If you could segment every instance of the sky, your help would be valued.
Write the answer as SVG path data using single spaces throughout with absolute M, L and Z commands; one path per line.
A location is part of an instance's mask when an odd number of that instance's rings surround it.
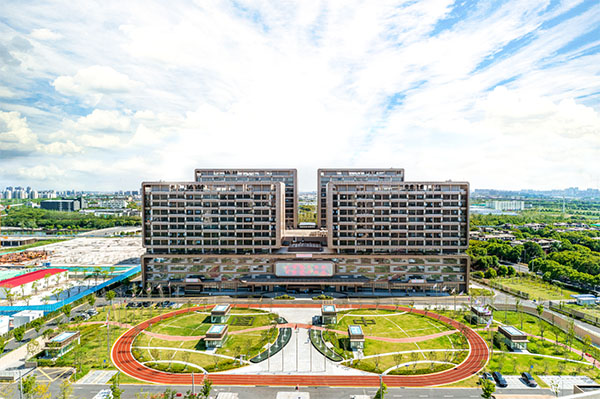
M 10 185 L 32 186 L 37 189 L 128 190 L 139 188 L 142 181 L 192 181 L 194 168 L 297 167 L 301 191 L 315 191 L 317 167 L 404 167 L 407 181 L 470 181 L 471 187 L 505 189 L 600 188 L 600 2 L 596 0 L 533 0 L 289 1 L 57 1 L 0 2 L 0 188 Z

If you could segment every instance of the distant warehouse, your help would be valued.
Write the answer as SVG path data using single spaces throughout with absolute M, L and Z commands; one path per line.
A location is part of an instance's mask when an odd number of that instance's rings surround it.
M 41 201 L 40 205 L 41 209 L 57 211 L 72 212 L 78 211 L 82 209 L 86 208 L 86 201 L 82 198 L 71 200 L 47 200 Z

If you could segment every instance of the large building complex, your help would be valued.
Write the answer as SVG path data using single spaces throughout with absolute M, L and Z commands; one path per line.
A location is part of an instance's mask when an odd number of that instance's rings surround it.
M 468 290 L 469 258 L 464 252 L 468 245 L 468 219 L 469 183 L 451 182 L 404 182 L 404 169 L 319 169 L 318 218 L 325 217 L 318 230 L 297 229 L 297 179 L 295 169 L 250 170 L 198 169 L 192 182 L 151 182 L 142 184 L 143 242 L 147 252 L 142 258 L 144 284 L 166 287 L 188 293 L 229 290 L 254 292 L 285 291 L 391 292 L 399 290 L 407 292 L 458 292 Z

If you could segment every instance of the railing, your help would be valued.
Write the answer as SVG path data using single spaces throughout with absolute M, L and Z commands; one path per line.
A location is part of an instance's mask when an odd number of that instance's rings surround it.
M 552 302 L 551 300 L 549 308 L 553 310 L 584 321 L 588 323 L 596 326 L 600 326 L 600 317 L 596 317 L 587 313 L 571 308 L 565 306 L 565 304 L 561 302 Z
M 141 266 L 137 266 L 119 275 L 96 286 L 87 289 L 70 297 L 52 304 L 38 305 L 7 306 L 0 306 L 0 315 L 10 315 L 25 310 L 42 310 L 46 314 L 59 310 L 64 306 L 72 303 L 89 295 L 97 292 L 106 287 L 121 281 L 136 274 L 141 272 Z

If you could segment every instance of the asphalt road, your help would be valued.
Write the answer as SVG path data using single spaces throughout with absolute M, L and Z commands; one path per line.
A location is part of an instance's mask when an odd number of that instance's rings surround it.
M 385 397 L 390 399 L 394 398 L 411 399 L 424 399 L 428 398 L 447 399 L 453 398 L 464 399 L 481 397 L 481 390 L 474 388 L 467 389 L 461 388 L 389 388 Z M 279 391 L 291 392 L 295 389 L 283 387 L 227 387 L 219 386 L 212 389 L 211 397 L 215 398 L 219 392 L 230 392 L 237 393 L 240 399 L 275 399 Z M 350 399 L 352 395 L 368 395 L 372 398 L 376 392 L 376 388 L 326 388 L 300 387 L 299 392 L 309 392 L 311 399 Z M 138 399 L 140 392 L 156 394 L 164 392 L 167 387 L 160 385 L 130 385 L 120 385 L 124 391 L 122 399 Z M 90 399 L 101 390 L 109 388 L 109 385 L 85 385 L 73 384 L 73 398 L 81 398 Z M 523 394 L 552 394 L 549 389 L 533 389 L 527 388 L 510 390 L 498 388 L 497 393 L 518 395 Z M 58 396 L 60 379 L 52 383 L 50 390 L 53 398 Z M 171 388 L 183 393 L 191 390 L 191 386 L 171 386 Z M 18 391 L 14 390 L 12 398 L 19 399 Z

